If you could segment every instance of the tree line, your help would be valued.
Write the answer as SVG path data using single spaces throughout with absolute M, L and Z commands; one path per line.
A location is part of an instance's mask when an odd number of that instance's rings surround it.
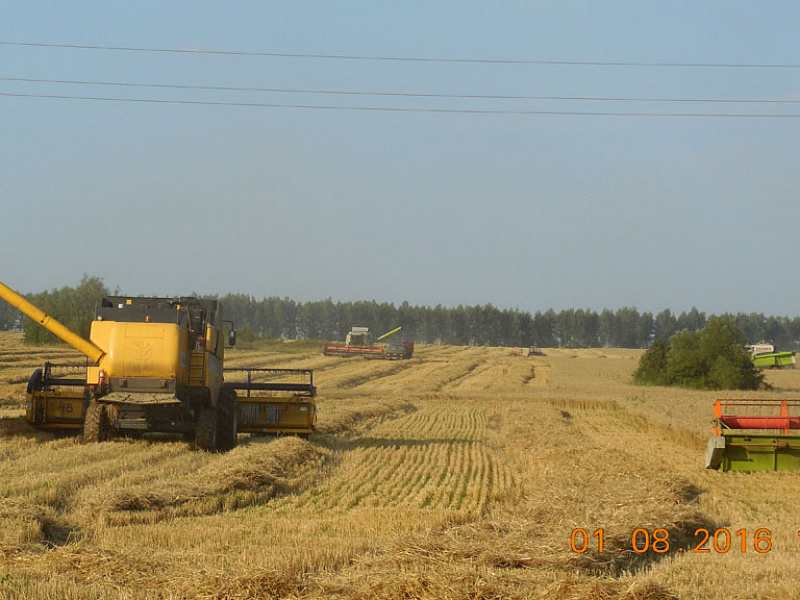
M 745 345 L 746 341 L 742 329 L 735 325 L 730 317 L 711 317 L 705 327 L 697 332 L 683 330 L 675 334 L 670 340 L 656 339 L 642 356 L 634 376 L 634 381 L 643 384 L 686 387 L 700 389 L 729 389 L 756 390 L 764 385 L 764 373 L 755 366 Z
M 667 340 L 680 331 L 696 332 L 704 327 L 710 317 L 695 308 L 676 315 L 667 309 L 655 314 L 630 307 L 598 312 L 586 309 L 548 310 L 533 313 L 516 309 L 501 309 L 490 304 L 469 306 L 444 307 L 440 304 L 435 307 L 370 301 L 345 302 L 329 300 L 299 303 L 289 298 L 269 297 L 259 300 L 247 294 L 228 294 L 219 298 L 223 304 L 226 318 L 233 321 L 242 340 L 264 338 L 342 340 L 352 326 L 368 326 L 376 336 L 402 325 L 403 331 L 397 335 L 422 343 L 524 347 L 602 347 L 649 348 L 656 339 Z M 100 278 L 85 276 L 76 288 L 68 287 L 26 295 L 34 304 L 81 335 L 87 336 L 98 298 L 110 294 Z M 755 313 L 722 314 L 740 328 L 748 342 L 771 341 L 780 350 L 800 350 L 800 318 L 776 317 Z M 0 330 L 24 328 L 26 343 L 43 344 L 54 342 L 53 336 L 4 302 L 0 302 Z

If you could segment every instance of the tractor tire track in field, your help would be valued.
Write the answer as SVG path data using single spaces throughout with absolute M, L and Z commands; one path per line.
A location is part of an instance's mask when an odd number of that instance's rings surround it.
M 475 361 L 471 359 L 465 359 L 464 355 L 481 355 L 475 349 L 451 348 L 447 353 L 450 358 L 433 360 L 419 358 L 425 352 L 415 353 L 414 359 L 395 361 L 369 360 L 358 357 L 333 359 L 339 361 L 339 365 L 319 374 L 318 382 L 327 389 L 354 389 L 374 391 L 383 391 L 387 389 L 400 389 L 413 382 L 416 391 L 438 391 L 452 380 L 462 377 Z
M 524 383 L 527 387 L 536 387 L 540 388 L 545 387 L 549 384 L 551 372 L 551 367 L 548 360 L 537 357 L 531 361 L 529 374 L 523 379 Z
M 500 353 L 495 348 L 478 354 L 473 361 L 467 364 L 467 369 L 437 388 L 437 391 L 468 392 L 488 391 L 499 392 L 520 392 L 533 381 L 537 387 L 541 383 L 536 378 L 536 367 L 529 359 Z M 545 378 L 541 384 L 547 383 Z
M 397 507 L 442 509 L 483 513 L 491 502 L 513 484 L 513 480 L 494 451 L 486 442 L 485 435 L 489 419 L 486 408 L 443 400 L 397 419 L 381 422 L 361 436 L 336 445 L 337 465 L 329 480 L 313 490 L 283 501 L 298 507 L 311 506 L 333 510 L 348 510 L 357 507 Z
M 381 387 L 382 381 L 398 374 L 419 364 L 419 360 L 413 358 L 412 361 L 380 361 L 375 364 L 363 364 L 358 368 L 350 370 L 343 374 L 337 370 L 335 374 L 324 375 L 322 380 L 327 385 L 345 389 L 362 388 Z M 359 359 L 366 363 L 374 363 L 377 361 Z M 360 360 L 358 359 L 343 359 L 347 360 Z

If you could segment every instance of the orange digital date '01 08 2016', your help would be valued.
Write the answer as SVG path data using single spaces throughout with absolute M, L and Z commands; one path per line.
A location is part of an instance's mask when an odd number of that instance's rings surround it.
M 712 531 L 706 528 L 699 528 L 694 531 L 693 540 L 687 540 L 685 533 L 681 536 L 683 543 L 671 543 L 669 530 L 665 528 L 656 528 L 651 531 L 644 528 L 637 528 L 632 532 L 628 543 L 615 549 L 620 552 L 629 551 L 640 553 L 652 552 L 656 553 L 681 552 L 708 553 L 712 552 L 725 553 L 731 550 L 743 552 L 747 552 L 750 546 L 756 553 L 767 553 L 772 549 L 771 532 L 768 528 L 757 528 L 750 537 L 746 528 L 742 528 L 732 533 L 728 528 L 719 528 Z M 592 545 L 590 539 L 597 538 L 596 551 L 602 554 L 606 549 L 604 528 L 599 528 L 590 533 L 584 527 L 571 530 L 570 543 L 571 551 L 584 554 Z

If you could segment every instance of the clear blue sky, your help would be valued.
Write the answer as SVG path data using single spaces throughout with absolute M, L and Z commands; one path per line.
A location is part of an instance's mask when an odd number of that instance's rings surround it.
M 374 300 L 428 305 L 486 304 L 528 310 L 637 307 L 641 310 L 751 311 L 800 316 L 796 242 L 800 217 L 799 119 L 651 117 L 362 111 L 116 102 L 0 96 L 0 206 L 4 218 L 0 249 L 0 280 L 23 293 L 78 283 L 83 274 L 101 276 L 109 287 L 131 294 L 245 293 L 308 300 Z M 685 1 L 334 2 L 294 0 L 290 2 L 4 2 L 0 42 L 117 46 L 280 53 L 538 61 L 800 64 L 800 5 L 791 2 Z M 0 45 L 0 77 L 208 86 L 438 94 L 701 99 L 800 100 L 800 68 L 716 68 L 383 61 L 110 51 Z M 800 104 L 739 104 L 383 97 L 115 87 L 0 80 L 0 93 L 341 106 L 506 111 L 799 114 Z

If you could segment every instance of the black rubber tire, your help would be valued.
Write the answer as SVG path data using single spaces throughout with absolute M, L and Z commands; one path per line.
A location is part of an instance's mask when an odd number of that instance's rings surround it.
M 36 369 L 33 373 L 30 378 L 26 389 L 26 393 L 29 394 L 33 391 L 41 391 L 44 386 L 43 373 L 43 369 Z
M 217 450 L 217 413 L 215 408 L 203 408 L 198 419 L 195 434 L 195 446 L 199 449 L 205 451 L 213 452 Z
M 109 437 L 110 425 L 109 417 L 106 405 L 99 403 L 95 400 L 91 400 L 86 410 L 83 425 L 83 439 L 84 443 L 97 443 L 106 441 Z
M 237 405 L 238 399 L 234 390 L 226 389 L 222 388 L 220 392 L 218 403 L 217 416 L 217 449 L 222 452 L 226 452 L 236 447 L 237 443 L 238 426 L 237 417 Z

